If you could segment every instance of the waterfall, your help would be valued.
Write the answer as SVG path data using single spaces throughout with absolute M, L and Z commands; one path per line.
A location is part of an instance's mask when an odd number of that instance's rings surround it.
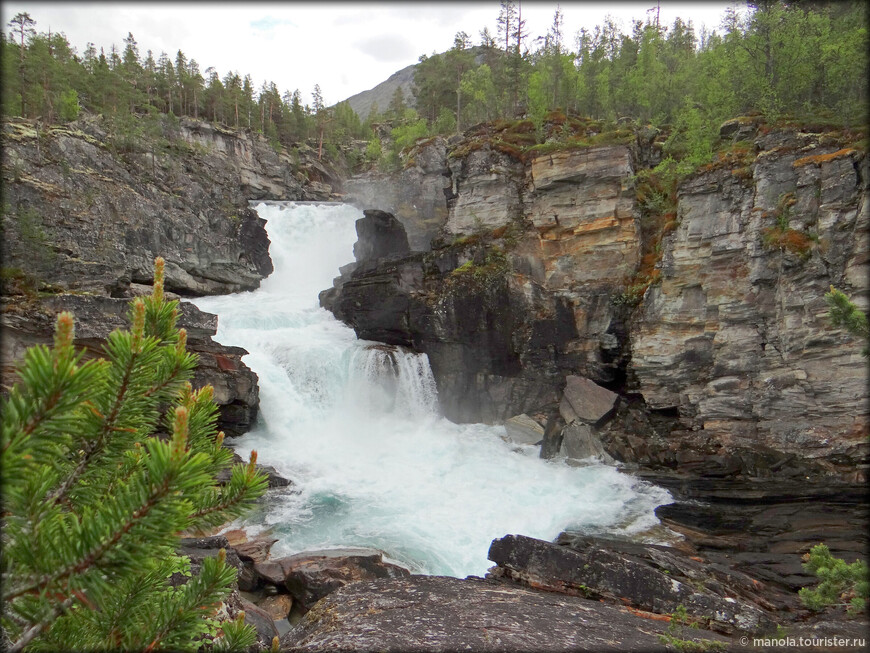
M 359 546 L 376 548 L 414 572 L 457 576 L 482 575 L 490 565 L 486 558 L 491 539 L 513 533 L 550 540 L 566 529 L 592 533 L 633 534 L 657 524 L 653 508 L 670 500 L 667 492 L 603 465 L 575 467 L 538 458 L 536 448 L 506 444 L 504 427 L 475 424 L 456 425 L 439 415 L 436 388 L 426 355 L 357 339 L 353 331 L 318 306 L 317 292 L 330 286 L 340 266 L 351 261 L 358 210 L 346 205 L 286 204 L 258 205 L 259 215 L 266 219 L 275 271 L 256 291 L 195 300 L 199 308 L 219 315 L 217 341 L 249 350 L 244 360 L 260 377 L 260 417 L 256 428 L 231 444 L 245 458 L 256 448 L 260 462 L 272 465 L 294 482 L 293 490 L 275 490 L 256 512 L 238 523 L 254 533 L 268 528 L 278 540 L 271 552 L 276 557 L 312 549 Z

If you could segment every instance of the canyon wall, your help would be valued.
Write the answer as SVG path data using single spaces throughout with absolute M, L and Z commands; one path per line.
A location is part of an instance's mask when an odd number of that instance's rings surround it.
M 272 269 L 265 223 L 248 206 L 250 200 L 333 200 L 332 186 L 340 183 L 335 174 L 317 162 L 315 152 L 301 148 L 301 162 L 284 151 L 279 153 L 260 135 L 230 131 L 205 122 L 186 119 L 162 122 L 162 133 L 133 135 L 110 128 L 102 117 L 88 116 L 67 125 L 40 126 L 32 121 L 10 119 L 3 122 L 3 275 L 2 346 L 3 392 L 11 384 L 16 363 L 29 345 L 50 343 L 57 311 L 73 310 L 77 324 L 76 344 L 97 355 L 101 341 L 113 328 L 126 326 L 126 308 L 129 297 L 150 293 L 155 256 L 166 259 L 166 287 L 172 297 L 196 296 L 254 289 Z M 220 409 L 220 427 L 229 436 L 241 435 L 254 425 L 258 408 L 257 376 L 240 360 L 246 351 L 213 342 L 217 319 L 182 301 L 181 323 L 190 333 L 189 348 L 200 356 L 194 385 L 213 384 Z
M 414 224 L 443 220 L 430 251 L 397 254 L 347 268 L 322 302 L 364 337 L 417 349 L 429 355 L 445 414 L 453 420 L 498 422 L 525 411 L 542 423 L 554 412 L 569 375 L 583 376 L 618 393 L 622 400 L 612 421 L 594 428 L 610 454 L 620 460 L 717 474 L 822 471 L 853 479 L 863 477 L 868 444 L 867 365 L 860 341 L 829 323 L 824 295 L 832 285 L 868 308 L 868 258 L 867 159 L 861 151 L 847 147 L 833 135 L 741 125 L 737 135 L 723 128 L 721 148 L 738 137 L 750 153 L 745 167 L 723 158 L 688 177 L 677 187 L 675 216 L 659 243 L 644 226 L 637 174 L 651 163 L 642 142 L 567 149 L 516 157 L 483 143 L 470 148 L 457 141 L 413 158 L 429 158 L 430 182 L 420 181 L 415 188 L 429 188 L 428 203 L 437 206 L 443 193 L 446 208 L 414 217 Z M 395 207 L 390 182 L 384 178 L 386 203 L 371 193 L 361 205 L 385 211 Z M 642 261 L 652 257 L 656 265 L 636 296 Z M 445 150 L 442 166 L 431 158 Z
M 164 124 L 162 134 L 119 137 L 100 117 L 89 116 L 74 123 L 38 128 L 34 122 L 17 119 L 3 121 L 4 157 L 3 264 L 62 290 L 128 296 L 130 284 L 150 284 L 154 258 L 160 254 L 166 261 L 166 289 L 185 295 L 219 294 L 256 288 L 272 268 L 263 221 L 247 208 L 249 200 L 265 199 L 310 200 L 331 198 L 331 173 L 314 161 L 305 163 L 306 176 L 286 152 L 278 153 L 260 135 L 226 130 L 204 122 L 187 119 Z

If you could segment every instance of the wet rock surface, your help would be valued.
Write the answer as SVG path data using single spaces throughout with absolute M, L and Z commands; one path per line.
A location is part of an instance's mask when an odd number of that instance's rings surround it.
M 296 627 L 281 638 L 281 647 L 289 651 L 352 650 L 405 651 L 451 651 L 464 650 L 487 651 L 667 651 L 657 636 L 668 627 L 664 622 L 640 618 L 623 608 L 549 592 L 541 592 L 484 580 L 441 577 L 412 576 L 407 578 L 358 582 L 337 590 L 315 606 Z M 699 634 L 709 639 L 722 639 L 718 634 L 693 630 L 691 635 Z
M 703 619 L 718 630 L 750 632 L 772 628 L 773 619 L 752 602 L 761 595 L 749 577 L 724 569 L 715 569 L 668 547 L 619 541 L 611 539 L 579 536 L 559 538 L 560 545 L 517 535 L 509 535 L 493 541 L 488 556 L 498 566 L 490 570 L 494 576 L 511 579 L 535 588 L 595 598 L 605 597 L 611 601 L 622 602 L 657 614 L 671 614 L 681 605 L 694 617 Z M 749 593 L 751 598 L 742 598 Z

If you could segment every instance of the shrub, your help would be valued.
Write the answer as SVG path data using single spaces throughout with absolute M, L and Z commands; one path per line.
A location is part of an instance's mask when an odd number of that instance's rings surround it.
M 229 483 L 220 487 L 214 477 L 231 464 L 232 452 L 222 446 L 223 433 L 216 433 L 217 410 L 210 385 L 194 391 L 187 381 L 198 359 L 186 350 L 186 332 L 177 328 L 178 302 L 163 300 L 163 259 L 156 259 L 153 295 L 133 300 L 130 311 L 131 330 L 111 332 L 103 348 L 103 357 L 83 361 L 84 352 L 75 350 L 73 316 L 67 312 L 58 315 L 53 347 L 34 346 L 25 353 L 18 381 L 2 405 L 2 493 L 5 501 L 0 565 L 2 569 L 3 633 L 10 651 L 107 649 L 144 650 L 195 650 L 203 637 L 221 637 L 214 615 L 235 577 L 235 570 L 225 564 L 224 555 L 205 560 L 199 575 L 174 588 L 167 581 L 175 571 L 189 576 L 189 559 L 175 555 L 181 532 L 217 526 L 239 516 L 266 490 L 267 478 L 255 470 L 255 453 L 248 464 L 235 465 Z M 237 642 L 249 639 L 237 625 L 228 626 L 227 637 Z
M 831 286 L 825 297 L 829 307 L 828 317 L 834 325 L 845 329 L 851 334 L 862 339 L 864 343 L 862 354 L 866 357 L 870 357 L 870 328 L 866 314 L 862 311 L 842 292 Z
M 870 580 L 867 563 L 861 559 L 849 565 L 843 560 L 832 556 L 828 547 L 822 543 L 813 547 L 804 557 L 804 569 L 816 575 L 821 581 L 815 589 L 803 588 L 798 592 L 801 600 L 809 609 L 817 611 L 832 605 L 846 606 L 849 612 L 857 613 L 866 609 L 867 601 L 870 596 Z

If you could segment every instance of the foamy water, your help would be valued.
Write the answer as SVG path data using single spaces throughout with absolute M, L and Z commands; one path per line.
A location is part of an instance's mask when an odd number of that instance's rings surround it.
M 258 212 L 267 222 L 275 271 L 257 291 L 195 300 L 200 309 L 220 315 L 217 341 L 249 350 L 244 360 L 260 377 L 260 417 L 258 427 L 232 444 L 244 458 L 255 448 L 262 463 L 272 465 L 294 482 L 295 493 L 275 490 L 259 510 L 242 522 L 251 532 L 269 528 L 279 540 L 271 551 L 278 556 L 321 548 L 357 546 L 374 547 L 417 572 L 455 576 L 482 575 L 488 567 L 487 552 L 492 539 L 513 533 L 550 540 L 566 529 L 627 534 L 641 531 L 657 523 L 653 509 L 670 498 L 667 492 L 602 465 L 575 467 L 539 459 L 536 448 L 511 446 L 503 441 L 504 427 L 454 424 L 439 415 L 436 388 L 426 356 L 357 339 L 354 332 L 318 306 L 318 291 L 330 287 L 339 267 L 353 260 L 354 222 L 362 213 L 348 205 L 259 205 Z

